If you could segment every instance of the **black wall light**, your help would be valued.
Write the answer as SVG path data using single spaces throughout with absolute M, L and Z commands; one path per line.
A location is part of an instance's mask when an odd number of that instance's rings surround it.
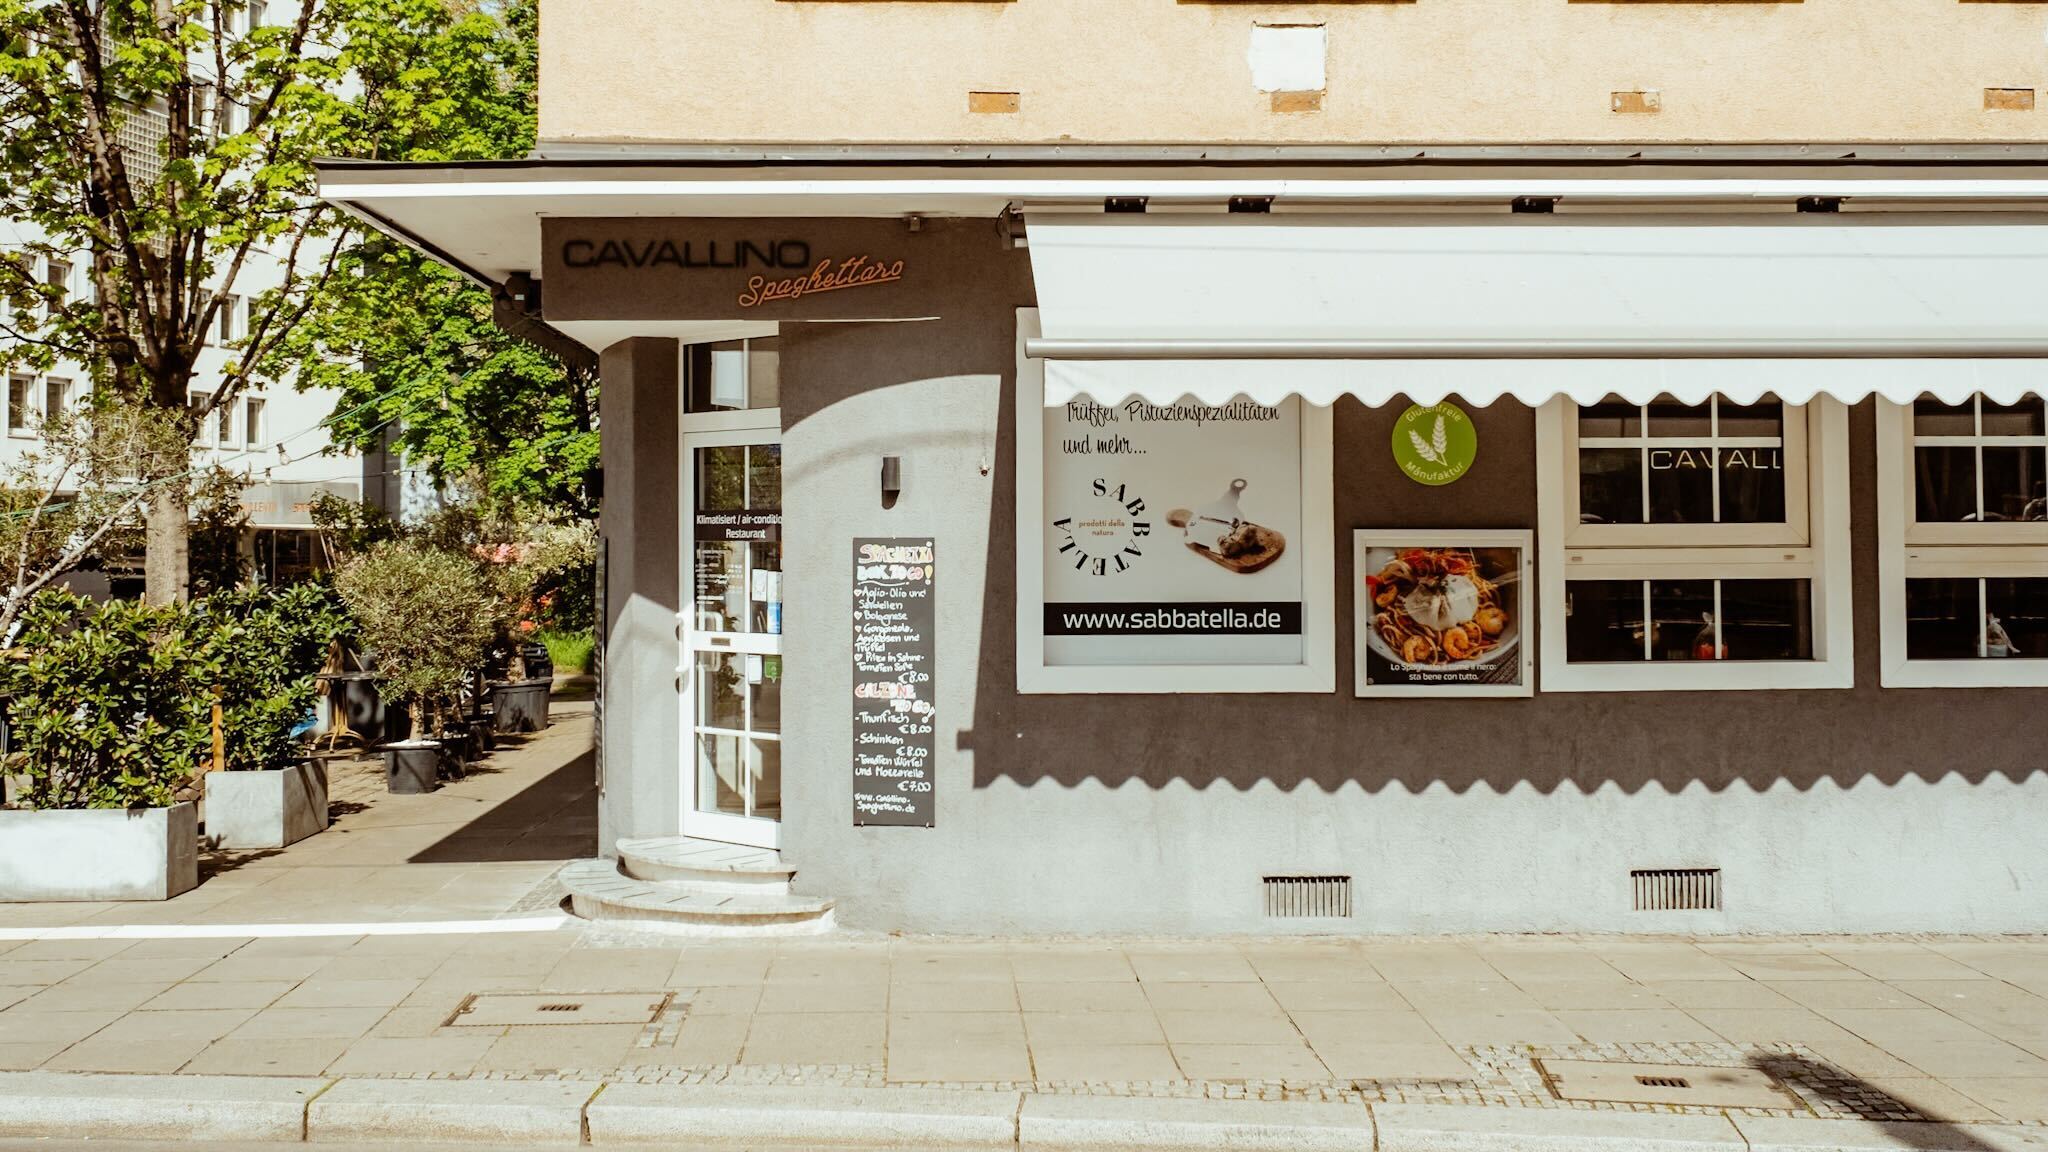
M 894 507 L 901 492 L 901 459 L 897 456 L 884 456 L 881 462 L 881 489 L 882 505 L 885 509 Z

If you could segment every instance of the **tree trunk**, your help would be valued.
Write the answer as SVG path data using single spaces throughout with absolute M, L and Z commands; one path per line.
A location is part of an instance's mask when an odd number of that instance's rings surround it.
M 147 506 L 145 524 L 145 602 L 156 606 L 185 601 L 189 591 L 188 558 L 188 531 L 189 511 L 182 486 L 164 483 L 151 498 Z

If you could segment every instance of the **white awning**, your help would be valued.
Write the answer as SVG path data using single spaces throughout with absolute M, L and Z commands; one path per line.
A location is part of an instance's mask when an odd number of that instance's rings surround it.
M 1535 406 L 1561 394 L 1587 404 L 1614 393 L 1640 403 L 1664 393 L 1695 402 L 1716 391 L 1742 402 L 1769 392 L 1796 404 L 1825 393 L 1851 402 L 1875 394 L 1903 402 L 1926 392 L 1954 401 L 1979 391 L 2002 401 L 2048 390 L 2048 311 L 2040 303 L 2048 277 L 2048 222 L 2036 214 L 1966 213 L 1405 216 L 1029 214 L 1028 233 L 1043 334 L 1026 348 L 1045 359 L 1048 405 L 1077 397 L 1273 401 L 1291 394 L 1325 405 L 1348 393 L 1375 407 L 1398 396 L 1425 405 L 1453 395 L 1480 406 L 1506 396 Z

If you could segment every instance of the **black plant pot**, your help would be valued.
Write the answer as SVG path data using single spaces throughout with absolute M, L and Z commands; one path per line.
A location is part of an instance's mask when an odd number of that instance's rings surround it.
M 393 794 L 425 794 L 437 789 L 439 771 L 444 751 L 439 741 L 409 741 L 404 743 L 385 745 L 387 791 Z
M 532 679 L 492 685 L 493 725 L 497 733 L 521 733 L 541 731 L 548 727 L 552 679 Z

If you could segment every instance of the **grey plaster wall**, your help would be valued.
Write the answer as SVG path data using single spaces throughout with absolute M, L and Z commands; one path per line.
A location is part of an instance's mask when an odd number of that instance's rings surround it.
M 680 830 L 679 705 L 675 682 L 678 651 L 675 627 L 680 606 L 678 422 L 680 347 L 673 339 L 632 339 L 605 349 L 601 359 L 602 462 L 605 483 L 600 520 L 606 567 L 603 726 L 604 771 L 599 810 L 599 844 L 608 855 L 618 838 L 677 834 Z
M 965 932 L 1030 931 L 1213 933 L 1271 929 L 1258 913 L 1261 873 L 1343 873 L 1355 877 L 1357 914 L 1337 931 L 2011 931 L 2048 929 L 2048 855 L 2038 849 L 2048 795 L 2039 722 L 2048 690 L 1886 691 L 1877 688 L 1873 412 L 1866 404 L 1852 414 L 1858 687 L 1848 692 L 1540 695 L 1515 701 L 1359 701 L 1350 696 L 1350 530 L 1357 527 L 1534 527 L 1534 414 L 1514 403 L 1474 411 L 1483 447 L 1472 473 L 1448 489 L 1424 489 L 1399 476 L 1386 451 L 1393 412 L 1344 401 L 1335 412 L 1340 691 L 1329 696 L 1018 696 L 1014 671 L 1013 308 L 1031 303 L 1028 262 L 975 224 L 929 224 L 972 255 L 975 272 L 935 290 L 926 324 L 791 326 L 782 344 L 787 560 L 784 847 L 803 889 L 837 896 L 843 922 L 862 927 Z M 931 535 L 937 542 L 939 725 L 936 829 L 855 829 L 850 804 L 850 540 L 869 535 Z M 1729 905 L 1723 914 L 1642 915 L 1627 910 L 1630 867 L 1721 866 Z M 876 479 L 883 454 L 904 458 L 904 496 L 885 511 Z

